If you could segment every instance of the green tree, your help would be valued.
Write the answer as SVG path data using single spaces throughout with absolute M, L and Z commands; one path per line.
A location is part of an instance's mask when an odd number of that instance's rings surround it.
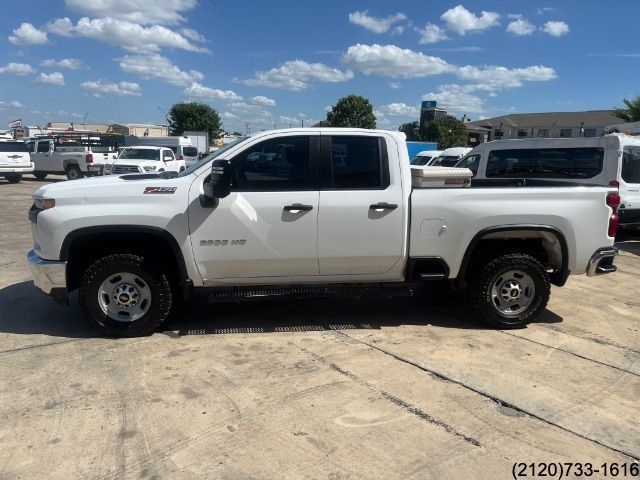
M 422 139 L 418 121 L 408 122 L 410 123 L 401 124 L 398 129 L 401 132 L 405 133 L 407 141 L 421 141 Z
M 322 120 L 312 125 L 312 127 L 330 127 L 332 126 L 330 122 L 327 120 Z
M 170 109 L 168 118 L 169 122 L 170 135 L 181 135 L 185 131 L 207 131 L 209 137 L 215 137 L 220 129 L 222 124 L 218 112 L 207 104 L 195 102 L 187 102 L 183 103 L 176 103 Z
M 630 100 L 625 98 L 623 101 L 627 108 L 615 108 L 611 110 L 612 114 L 628 122 L 633 122 L 640 121 L 640 96 Z
M 427 126 L 425 130 L 424 137 L 425 141 L 437 142 L 439 150 L 451 147 L 466 146 L 468 137 L 466 128 L 463 123 L 452 116 L 447 115 L 431 122 Z
M 376 119 L 373 113 L 373 109 L 369 100 L 363 97 L 356 95 L 349 95 L 338 100 L 337 104 L 331 108 L 327 115 L 326 121 L 333 127 L 343 127 L 376 129 Z

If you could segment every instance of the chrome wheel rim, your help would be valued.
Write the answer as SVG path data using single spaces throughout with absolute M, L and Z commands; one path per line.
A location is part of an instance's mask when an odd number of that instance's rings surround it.
M 150 307 L 152 298 L 150 286 L 139 276 L 131 273 L 121 272 L 109 276 L 102 282 L 98 290 L 98 302 L 101 309 L 105 315 L 114 320 L 125 322 L 132 322 L 137 320 L 147 313 Z
M 496 276 L 493 282 L 490 294 L 493 307 L 502 315 L 510 317 L 518 316 L 529 308 L 533 302 L 535 297 L 535 283 L 532 277 L 527 273 L 521 270 L 510 270 Z

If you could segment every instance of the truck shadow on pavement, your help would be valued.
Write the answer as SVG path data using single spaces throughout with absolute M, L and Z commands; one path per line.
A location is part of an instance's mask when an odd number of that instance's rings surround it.
M 635 255 L 640 256 L 640 232 L 635 232 L 633 233 L 629 233 L 617 236 L 615 246 L 619 248 L 621 251 Z
M 208 303 L 208 291 L 196 291 L 190 301 L 172 315 L 164 328 L 164 334 L 170 336 L 203 335 L 241 333 L 267 333 L 361 329 L 377 330 L 382 328 L 406 325 L 428 325 L 450 329 L 488 329 L 477 321 L 474 314 L 461 295 L 443 286 L 434 285 L 416 291 L 413 297 L 395 298 L 324 298 L 292 300 L 267 300 L 239 303 Z M 77 338 L 100 337 L 98 330 L 86 320 L 80 311 L 76 295 L 72 293 L 69 307 L 58 305 L 36 289 L 30 280 L 0 289 L 0 332 L 21 335 L 40 334 L 58 337 Z M 538 319 L 538 323 L 557 323 L 562 321 L 561 317 L 548 310 Z

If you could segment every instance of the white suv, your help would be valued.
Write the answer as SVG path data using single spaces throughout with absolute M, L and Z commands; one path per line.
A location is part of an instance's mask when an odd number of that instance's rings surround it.
M 134 173 L 147 173 L 169 171 L 180 172 L 186 169 L 185 160 L 177 160 L 173 152 L 170 148 L 163 147 L 143 146 L 136 146 L 123 149 L 119 155 L 112 163 L 105 166 L 104 175 L 116 175 Z
M 20 181 L 23 174 L 34 172 L 34 165 L 31 160 L 29 151 L 24 141 L 4 140 L 0 140 L 0 177 L 3 177 L 11 183 L 16 183 Z

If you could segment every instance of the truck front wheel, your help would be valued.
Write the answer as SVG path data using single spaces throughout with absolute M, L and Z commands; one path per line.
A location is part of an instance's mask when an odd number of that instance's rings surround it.
M 165 322 L 171 309 L 171 289 L 166 275 L 139 256 L 131 254 L 115 254 L 101 258 L 90 265 L 82 277 L 79 289 L 79 300 L 82 311 L 88 318 L 96 323 L 105 335 L 119 337 L 131 337 L 149 335 Z
M 66 169 L 66 175 L 68 180 L 72 180 L 79 179 L 83 177 L 83 173 L 80 169 L 78 165 L 69 165 Z
M 494 327 L 505 329 L 521 328 L 532 322 L 545 308 L 550 296 L 550 284 L 549 277 L 543 265 L 536 258 L 525 254 L 513 253 L 503 255 L 492 260 L 479 270 L 470 281 L 470 292 L 471 302 L 474 309 L 484 322 Z

